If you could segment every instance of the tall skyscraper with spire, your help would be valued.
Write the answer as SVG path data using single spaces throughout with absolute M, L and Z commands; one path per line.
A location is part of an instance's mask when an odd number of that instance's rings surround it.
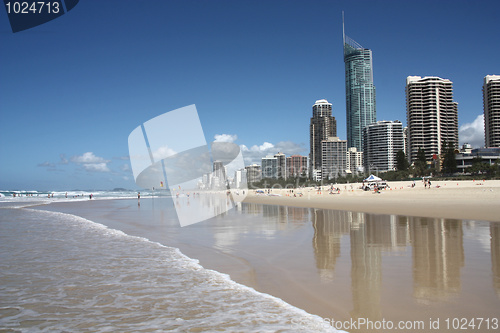
M 363 128 L 372 123 L 376 122 L 376 113 L 375 88 L 373 81 L 372 50 L 364 48 L 354 40 L 345 35 L 344 20 L 343 18 L 343 43 L 345 70 L 346 101 L 347 139 L 348 147 L 356 147 L 358 151 L 363 151 Z

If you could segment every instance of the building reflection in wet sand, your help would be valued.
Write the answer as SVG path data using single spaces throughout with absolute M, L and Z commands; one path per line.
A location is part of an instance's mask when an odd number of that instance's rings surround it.
M 490 223 L 491 247 L 491 255 L 493 278 L 493 286 L 499 298 L 500 298 L 500 223 Z
M 350 239 L 352 310 L 350 314 L 354 318 L 368 318 L 375 320 L 382 318 L 380 301 L 382 290 L 382 261 L 384 256 L 410 251 L 412 255 L 413 297 L 417 302 L 446 301 L 449 297 L 461 293 L 461 269 L 465 266 L 464 243 L 464 235 L 462 221 L 456 220 L 367 214 L 344 211 L 336 211 L 312 209 L 312 223 L 314 234 L 312 242 L 318 273 L 322 279 L 333 279 L 336 261 L 341 256 L 341 238 L 348 235 Z M 493 283 L 496 292 L 500 297 L 500 223 L 490 223 L 491 241 L 491 252 Z
M 445 302 L 462 293 L 462 275 L 465 264 L 464 238 L 466 231 L 464 225 L 468 223 L 460 220 L 369 214 L 356 212 L 276 206 L 244 203 L 236 205 L 236 213 L 256 217 L 260 223 L 247 225 L 243 223 L 240 228 L 222 229 L 216 232 L 224 232 L 224 239 L 216 238 L 216 243 L 221 243 L 223 248 L 228 248 L 227 243 L 235 244 L 241 233 L 251 230 L 260 232 L 272 238 L 275 232 L 292 228 L 301 228 L 311 222 L 313 230 L 312 246 L 316 268 L 321 284 L 335 284 L 335 270 L 340 257 L 350 257 L 350 274 L 352 305 L 350 312 L 351 318 L 368 318 L 372 320 L 382 319 L 384 315 L 381 302 L 383 295 L 383 261 L 391 262 L 388 256 L 400 256 L 409 260 L 405 269 L 409 273 L 404 278 L 412 289 L 409 294 L 415 303 L 424 304 Z M 481 235 L 488 231 L 484 229 L 488 227 L 491 238 L 490 252 L 493 288 L 500 299 L 500 223 L 481 222 L 476 224 L 469 222 L 470 228 L 480 228 Z M 212 225 L 225 224 L 224 220 L 213 220 Z M 235 233 L 229 238 L 228 234 L 231 230 Z M 396 277 L 387 277 L 389 282 Z M 347 250 L 351 253 L 341 253 Z
M 464 264 L 465 259 L 464 256 L 462 221 L 456 220 L 435 219 L 410 217 L 410 236 L 413 247 L 413 266 L 414 288 L 414 297 L 420 300 L 445 300 L 448 296 L 459 293 L 461 288 L 460 271 Z

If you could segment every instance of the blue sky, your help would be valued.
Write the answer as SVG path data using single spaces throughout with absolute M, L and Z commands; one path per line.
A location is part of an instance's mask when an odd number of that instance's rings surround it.
M 308 153 L 310 109 L 316 100 L 326 98 L 332 103 L 340 138 L 346 139 L 344 66 L 342 54 L 342 11 L 345 11 L 346 34 L 365 47 L 372 49 L 378 120 L 400 120 L 406 123 L 405 80 L 408 75 L 439 76 L 454 82 L 454 98 L 459 104 L 460 141 L 469 141 L 481 146 L 482 82 L 486 74 L 500 74 L 500 36 L 497 16 L 500 11 L 500 1 L 264 1 L 169 1 L 108 0 L 104 1 L 81 1 L 72 11 L 46 24 L 18 33 L 11 33 L 5 10 L 0 10 L 0 134 L 0 190 L 19 189 L 36 189 L 40 190 L 136 188 L 128 159 L 128 136 L 133 129 L 156 115 L 195 103 L 208 143 L 216 137 L 243 145 L 247 162 L 280 149 L 286 153 Z

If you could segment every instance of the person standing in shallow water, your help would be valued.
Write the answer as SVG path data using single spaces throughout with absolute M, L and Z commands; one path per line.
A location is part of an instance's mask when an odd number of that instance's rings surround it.
M 138 205 L 140 205 L 140 192 L 138 192 Z

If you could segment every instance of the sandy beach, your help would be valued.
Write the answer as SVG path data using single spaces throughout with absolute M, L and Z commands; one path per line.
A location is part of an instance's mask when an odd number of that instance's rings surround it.
M 166 198 L 144 199 L 139 207 L 136 200 L 103 200 L 45 205 L 39 209 L 69 213 L 84 217 L 125 233 L 177 248 L 188 257 L 199 260 L 203 267 L 227 274 L 235 281 L 259 291 L 279 298 L 298 308 L 327 319 L 346 320 L 353 318 L 385 319 L 397 322 L 401 320 L 424 321 L 427 328 L 418 331 L 428 332 L 430 319 L 487 317 L 495 318 L 500 302 L 500 290 L 499 223 L 472 220 L 414 217 L 409 214 L 412 200 L 423 206 L 430 203 L 427 213 L 440 213 L 436 206 L 449 201 L 451 211 L 458 204 L 454 197 L 474 192 L 470 199 L 475 202 L 484 190 L 483 201 L 490 204 L 489 209 L 494 210 L 494 200 L 498 195 L 500 188 L 492 183 L 486 185 L 458 184 L 459 189 L 448 188 L 451 183 L 427 190 L 419 184 L 414 188 L 391 189 L 378 194 L 342 188 L 340 194 L 317 194 L 311 189 L 301 197 L 275 196 L 249 196 L 248 201 L 259 200 L 267 204 L 244 203 L 224 214 L 204 222 L 181 228 L 172 210 L 174 205 Z M 348 201 L 354 207 L 364 202 L 369 209 L 383 209 L 395 200 L 401 200 L 401 215 L 373 214 L 348 210 Z M 325 205 L 331 208 L 334 201 L 341 210 L 294 207 L 300 205 Z M 373 332 L 372 329 L 345 329 L 350 332 Z M 425 215 L 423 211 L 416 209 L 414 214 Z
M 328 320 L 347 321 L 360 318 L 423 323 L 420 330 L 408 329 L 400 331 L 429 332 L 431 320 L 451 318 L 496 318 L 500 304 L 500 222 L 500 181 L 432 182 L 432 188 L 426 189 L 420 181 L 412 188 L 412 182 L 387 182 L 392 187 L 377 193 L 358 190 L 361 184 L 335 185 L 341 190 L 332 195 L 325 185 L 320 192 L 316 189 L 272 190 L 270 195 L 257 194 L 251 190 L 244 203 L 214 218 L 182 228 L 173 208 L 177 200 L 189 201 L 194 208 L 200 198 L 169 199 L 165 197 L 137 199 L 111 200 L 78 200 L 39 206 L 35 209 L 72 215 L 53 215 L 61 218 L 74 220 L 74 226 L 79 228 L 87 223 L 70 216 L 80 216 L 128 235 L 141 237 L 140 246 L 129 253 L 121 251 L 130 247 L 128 238 L 112 240 L 113 248 L 107 252 L 109 257 L 133 262 L 134 266 L 113 264 L 108 273 L 108 263 L 101 267 L 98 260 L 105 249 L 94 244 L 99 253 L 86 259 L 92 269 L 105 271 L 102 283 L 107 286 L 117 273 L 125 277 L 133 274 L 136 266 L 144 270 L 150 261 L 139 261 L 158 253 L 150 247 L 159 244 L 178 249 L 190 258 L 198 260 L 204 268 L 230 275 L 231 280 L 282 300 L 295 307 Z M 159 266 L 162 271 L 136 281 L 158 276 L 163 282 L 154 281 L 165 288 L 156 299 L 141 300 L 144 309 L 157 307 L 164 294 L 185 290 L 176 285 L 170 286 L 168 271 Z M 172 317 L 167 314 L 154 324 L 166 329 L 172 324 L 198 328 L 205 325 L 181 314 L 184 310 L 182 300 L 168 305 L 176 304 L 179 314 Z M 214 291 L 204 292 L 203 296 L 196 296 L 193 307 L 202 318 L 214 316 L 203 307 L 204 297 L 212 298 Z M 34 223 L 45 216 L 43 225 L 50 222 L 47 215 L 12 209 L 9 214 L 29 214 Z M 221 306 L 229 302 L 234 309 L 248 310 L 248 305 L 234 304 L 226 299 L 215 301 L 217 311 L 226 312 Z M 296 312 L 286 310 L 279 322 L 292 327 L 291 316 L 296 320 Z M 47 245 L 60 244 L 62 238 L 59 232 L 46 232 L 48 238 L 58 238 Z M 109 294 L 106 290 L 83 290 L 98 299 Z M 68 229 L 67 239 L 83 245 L 87 243 L 71 235 L 76 230 Z M 350 332 L 374 332 L 364 326 L 357 329 L 341 327 Z M 108 239 L 95 238 L 96 244 L 108 245 Z M 12 320 L 13 326 L 19 320 L 6 313 L 4 320 Z M 57 254 L 60 250 L 59 245 L 46 249 Z M 20 248 L 19 255 L 35 253 Z M 116 294 L 121 294 L 122 283 L 120 279 Z M 12 231 L 5 230 L 4 237 L 11 237 Z M 55 278 L 54 284 L 67 287 Z M 109 237 L 108 231 L 102 228 L 103 236 Z M 262 320 L 266 322 L 266 311 L 262 311 Z M 27 264 L 28 278 L 33 274 Z M 127 308 L 119 312 L 127 317 Z M 453 331 L 442 326 L 439 331 Z M 58 230 L 60 219 L 53 226 Z M 47 295 L 48 300 L 58 295 Z M 19 232 L 27 228 L 20 225 Z
M 361 190 L 362 183 L 344 184 L 337 184 L 333 187 L 341 189 L 330 194 L 330 186 L 323 186 L 319 192 L 316 188 L 293 189 L 293 193 L 287 189 L 271 189 L 271 195 L 256 193 L 256 190 L 251 190 L 244 202 L 301 207 L 331 209 L 380 214 L 389 214 L 428 217 L 491 221 L 500 222 L 500 180 L 476 180 L 472 181 L 432 181 L 431 188 L 425 188 L 422 181 L 415 181 L 415 187 L 411 188 L 413 181 L 387 182 L 390 187 L 379 192 Z

